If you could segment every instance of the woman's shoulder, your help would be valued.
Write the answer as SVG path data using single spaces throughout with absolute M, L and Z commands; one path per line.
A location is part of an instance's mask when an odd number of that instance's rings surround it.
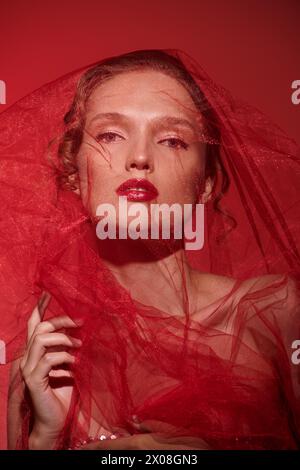
M 193 270 L 193 275 L 199 287 L 213 292 L 224 293 L 227 291 L 232 289 L 235 285 L 239 287 L 239 289 L 246 293 L 249 290 L 257 290 L 259 289 L 273 286 L 278 287 L 286 286 L 291 291 L 297 289 L 295 279 L 285 273 L 281 274 L 266 274 L 254 277 L 244 279 L 240 279 L 222 275 L 218 275 L 213 273 L 203 272 L 197 270 Z
M 286 274 L 266 274 L 254 277 L 243 279 L 239 279 L 227 276 L 219 275 L 211 273 L 207 273 L 194 270 L 193 275 L 195 281 L 198 296 L 202 296 L 210 304 L 227 296 L 237 303 L 246 297 L 254 299 L 255 298 L 262 303 L 276 300 L 281 302 L 282 307 L 286 310 L 292 310 L 297 304 L 299 307 L 299 289 L 294 278 Z
M 192 269 L 192 276 L 195 287 L 196 294 L 199 299 L 205 299 L 205 303 L 209 304 L 213 303 L 219 299 L 232 291 L 237 281 L 236 279 L 229 277 L 206 272 L 202 272 L 198 270 Z
M 289 345 L 300 326 L 300 297 L 299 286 L 294 278 L 286 274 L 267 274 L 240 280 L 235 278 L 208 273 L 193 273 L 198 284 L 199 312 L 199 318 L 203 319 L 203 314 L 213 320 L 209 314 L 213 312 L 216 325 L 221 328 L 226 319 L 226 331 L 231 331 L 238 315 L 251 320 L 246 324 L 257 326 L 254 328 L 268 328 L 274 332 L 275 330 Z
M 295 279 L 286 273 L 279 274 L 268 274 L 255 277 L 244 280 L 241 284 L 241 293 L 244 294 L 250 293 L 257 294 L 257 298 L 261 298 L 261 300 L 277 302 L 286 310 L 290 310 L 298 304 L 299 306 L 299 288 Z

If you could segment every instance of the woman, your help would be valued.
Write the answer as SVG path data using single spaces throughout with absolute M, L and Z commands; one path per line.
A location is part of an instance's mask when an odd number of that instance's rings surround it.
M 50 449 L 79 447 L 100 448 L 190 449 L 225 448 L 275 449 L 299 447 L 299 370 L 291 363 L 291 349 L 299 323 L 299 257 L 296 246 L 299 224 L 293 203 L 298 202 L 299 192 L 290 180 L 290 196 L 279 201 L 267 184 L 285 176 L 276 166 L 285 155 L 284 169 L 297 178 L 290 165 L 300 163 L 293 144 L 277 129 L 272 139 L 257 134 L 256 112 L 243 105 L 238 107 L 224 91 L 217 88 L 189 58 L 175 51 L 138 51 L 107 59 L 88 69 L 81 77 L 72 105 L 65 115 L 62 137 L 52 141 L 47 157 L 58 174 L 59 189 L 50 185 L 50 193 L 38 195 L 43 203 L 29 215 L 38 220 L 34 280 L 33 284 L 46 290 L 29 318 L 26 346 L 13 354 L 19 358 L 12 369 L 8 423 L 10 448 Z M 187 241 L 176 235 L 175 215 L 167 239 L 162 235 L 163 215 L 158 220 L 159 235 L 151 238 L 154 221 L 142 232 L 152 203 L 180 209 L 186 204 L 206 204 L 206 218 L 200 227 L 196 215 L 196 230 L 207 230 L 208 248 L 195 255 L 185 249 Z M 128 221 L 120 210 L 115 217 L 98 209 L 101 204 L 117 209 L 121 194 L 127 201 Z M 115 227 L 115 232 L 125 231 L 126 237 L 99 238 L 99 225 L 105 216 L 105 228 Z M 234 179 L 230 212 L 219 206 Z M 70 91 L 73 75 L 55 86 L 55 90 Z M 136 219 L 133 205 L 145 214 L 135 225 L 134 237 L 128 227 Z M 255 193 L 246 193 L 253 182 L 257 185 Z M 29 317 L 28 304 L 21 323 Z M 182 214 L 181 225 L 186 227 L 187 219 Z

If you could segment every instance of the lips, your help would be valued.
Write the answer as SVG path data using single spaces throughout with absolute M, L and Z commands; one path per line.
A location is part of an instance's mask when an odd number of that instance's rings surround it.
M 126 196 L 128 201 L 148 201 L 153 199 L 158 196 L 158 192 L 155 186 L 146 179 L 129 179 L 120 185 L 116 190 L 117 194 L 120 196 Z

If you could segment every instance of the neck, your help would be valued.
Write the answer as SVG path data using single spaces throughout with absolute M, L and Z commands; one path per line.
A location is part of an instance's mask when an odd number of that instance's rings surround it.
M 191 269 L 186 258 L 182 240 L 133 240 L 129 239 L 121 240 L 98 240 L 98 244 L 101 258 L 119 282 L 130 294 L 132 298 L 146 305 L 152 306 L 175 315 L 183 315 L 189 307 L 188 300 L 193 297 L 194 287 Z

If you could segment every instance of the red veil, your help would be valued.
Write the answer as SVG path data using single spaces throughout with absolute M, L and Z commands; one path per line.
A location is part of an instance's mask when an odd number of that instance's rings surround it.
M 0 279 L 1 340 L 5 343 L 7 362 L 20 357 L 26 341 L 27 321 L 42 291 L 47 290 L 52 295 L 46 317 L 66 314 L 75 320 L 84 319 L 79 335 L 83 342 L 73 368 L 75 385 L 68 417 L 56 448 L 67 448 L 88 437 L 91 419 L 109 431 L 133 434 L 132 415 L 151 425 L 153 432 L 188 440 L 194 447 L 204 440 L 211 449 L 292 449 L 300 446 L 300 366 L 292 358 L 296 340 L 300 340 L 299 284 L 300 276 L 299 238 L 300 232 L 299 201 L 300 197 L 299 150 L 296 144 L 257 110 L 232 98 L 228 92 L 213 82 L 192 58 L 179 50 L 165 50 L 167 54 L 181 60 L 200 88 L 214 114 L 214 125 L 218 130 L 218 138 L 207 143 L 218 147 L 230 184 L 221 201 L 222 212 L 215 209 L 214 198 L 205 205 L 205 240 L 203 250 L 186 252 L 191 265 L 202 271 L 235 278 L 234 287 L 216 303 L 216 308 L 208 316 L 202 315 L 195 321 L 189 314 L 184 279 L 182 275 L 182 317 L 134 300 L 102 261 L 94 224 L 76 192 L 57 185 L 60 162 L 57 156 L 57 143 L 65 131 L 64 116 L 69 109 L 80 77 L 91 66 L 78 70 L 40 88 L 1 114 L 0 121 L 1 184 Z M 30 426 L 31 410 L 29 401 L 24 396 L 23 419 L 18 447 L 25 447 Z M 220 315 L 230 331 L 218 328 Z M 140 286 L 151 290 L 155 299 L 156 287 L 154 278 L 152 286 Z

